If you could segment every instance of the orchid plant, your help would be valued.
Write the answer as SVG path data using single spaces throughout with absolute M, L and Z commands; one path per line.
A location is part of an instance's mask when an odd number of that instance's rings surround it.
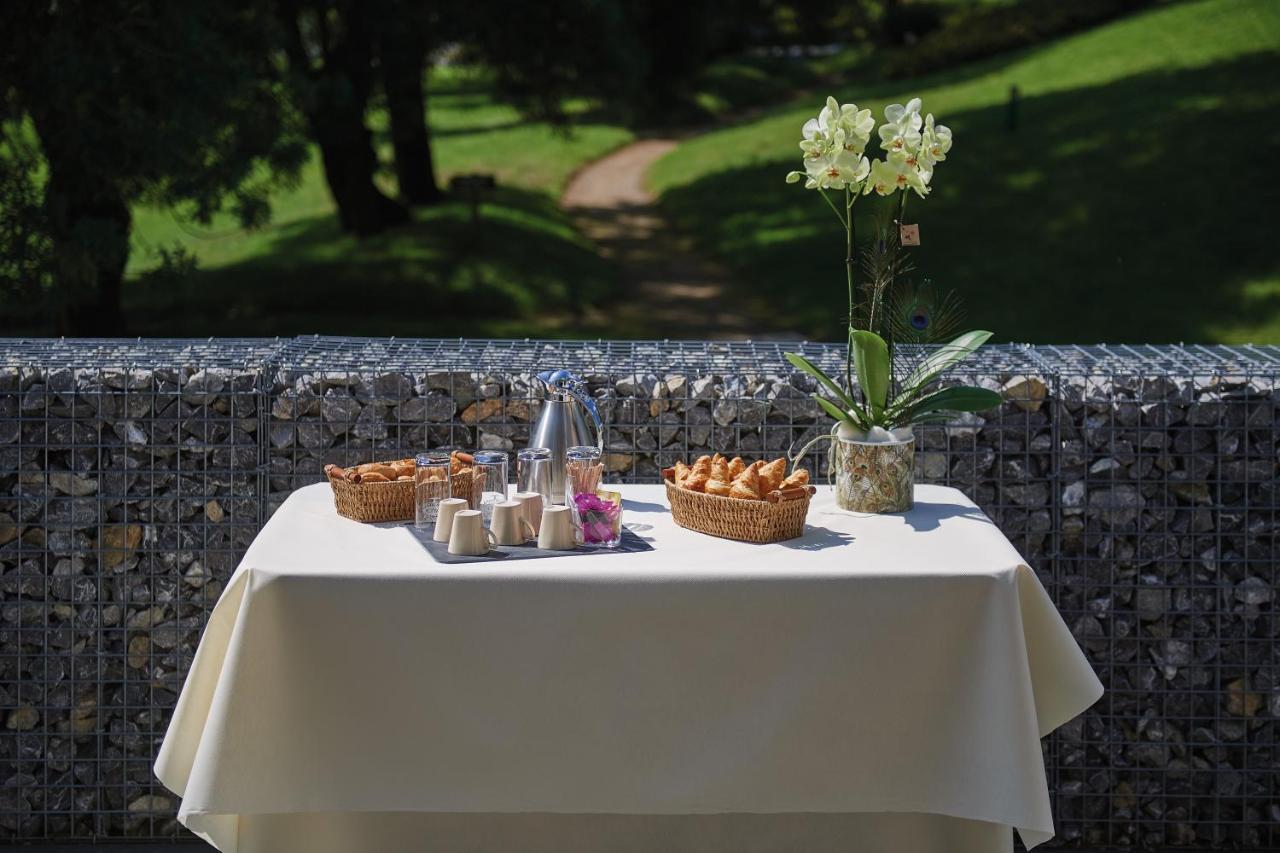
M 820 406 L 836 420 L 840 437 L 876 441 L 893 440 L 892 431 L 908 429 L 915 424 L 946 420 L 957 412 L 983 411 L 999 404 L 1001 397 L 991 390 L 968 386 L 935 387 L 938 379 L 948 369 L 972 355 L 992 334 L 985 331 L 969 331 L 931 352 L 895 382 L 892 334 L 887 341 L 881 334 L 886 290 L 892 291 L 898 269 L 896 246 L 884 286 L 873 287 L 860 317 L 867 328 L 858 328 L 856 273 L 858 263 L 854 205 L 862 196 L 894 197 L 897 224 L 902 224 L 909 192 L 925 199 L 938 164 L 944 161 L 952 146 L 952 132 L 929 114 L 921 117 L 921 99 L 888 106 L 878 128 L 870 110 L 828 99 L 818 116 L 803 124 L 801 146 L 804 170 L 789 172 L 787 183 L 804 182 L 805 188 L 817 191 L 845 228 L 848 296 L 848 330 L 844 386 L 801 355 L 787 352 L 786 357 L 798 369 L 814 377 L 832 398 L 814 394 Z M 875 130 L 882 155 L 873 161 L 866 152 Z

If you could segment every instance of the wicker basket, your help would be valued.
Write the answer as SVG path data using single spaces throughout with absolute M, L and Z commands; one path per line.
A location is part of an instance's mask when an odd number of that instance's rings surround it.
M 675 522 L 682 527 L 713 536 L 761 544 L 788 540 L 802 536 L 811 499 L 816 490 L 811 486 L 789 490 L 788 497 L 776 492 L 769 499 L 761 501 L 732 498 L 692 491 L 676 486 L 664 471 L 667 495 Z
M 415 515 L 414 498 L 414 483 L 410 481 L 381 482 L 357 484 L 342 478 L 331 478 L 329 482 L 333 491 L 336 509 L 339 515 L 364 523 L 406 521 L 413 520 Z M 451 477 L 451 493 L 453 497 L 466 499 L 470 508 L 475 509 L 479 507 L 483 477 L 474 477 L 474 469 L 465 469 Z

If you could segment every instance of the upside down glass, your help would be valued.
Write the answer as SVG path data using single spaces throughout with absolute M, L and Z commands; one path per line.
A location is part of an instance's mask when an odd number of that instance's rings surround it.
M 552 478 L 552 468 L 553 462 L 551 449 L 538 447 L 532 447 L 521 450 L 517 455 L 517 492 L 536 492 L 542 496 L 544 506 L 551 504 Z
M 450 457 L 447 452 L 432 451 L 418 454 L 415 458 L 415 489 L 414 493 L 415 527 L 419 529 L 433 529 L 438 516 L 440 501 L 451 496 Z
M 479 495 L 479 507 L 483 516 L 483 523 L 486 527 L 491 523 L 494 505 L 508 499 L 507 454 L 501 451 L 479 451 L 474 454 L 474 475 L 481 483 L 475 488 Z
M 565 477 L 566 500 L 570 507 L 581 544 L 590 547 L 614 548 L 620 543 L 622 528 L 622 501 L 620 493 L 600 488 L 604 470 L 600 449 L 595 447 L 579 446 L 567 450 Z

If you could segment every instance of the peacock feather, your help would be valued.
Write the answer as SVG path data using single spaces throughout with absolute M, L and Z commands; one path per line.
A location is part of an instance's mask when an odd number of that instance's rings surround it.
M 934 286 L 931 280 L 926 279 L 919 283 L 899 281 L 888 299 L 887 320 L 891 336 L 897 343 L 920 344 L 945 343 L 960 333 L 966 317 L 962 301 L 954 290 L 943 291 Z

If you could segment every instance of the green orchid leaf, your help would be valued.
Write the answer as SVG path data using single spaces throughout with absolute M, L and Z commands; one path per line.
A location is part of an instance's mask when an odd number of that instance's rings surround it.
M 962 334 L 924 359 L 906 379 L 902 386 L 908 393 L 930 382 L 946 370 L 969 357 L 991 337 L 993 333 L 988 331 L 976 330 Z
M 867 429 L 862 424 L 863 419 L 855 407 L 845 411 L 827 399 L 815 394 L 814 398 L 821 408 L 830 416 L 838 420 L 849 424 L 858 429 Z
M 922 398 L 910 406 L 906 412 L 908 420 L 915 422 L 917 418 L 937 412 L 979 412 L 994 408 L 1001 404 L 1002 398 L 1000 394 L 992 390 L 971 386 L 954 386 L 939 390 Z
M 812 377 L 830 392 L 840 404 L 849 409 L 853 408 L 855 403 L 836 381 L 827 376 L 824 372 L 809 360 L 800 354 L 788 352 L 783 355 L 794 367 Z
M 891 365 L 887 344 L 880 336 L 872 332 L 863 330 L 850 330 L 850 336 L 858 381 L 868 408 L 874 420 L 878 420 L 885 410 L 890 385 Z

